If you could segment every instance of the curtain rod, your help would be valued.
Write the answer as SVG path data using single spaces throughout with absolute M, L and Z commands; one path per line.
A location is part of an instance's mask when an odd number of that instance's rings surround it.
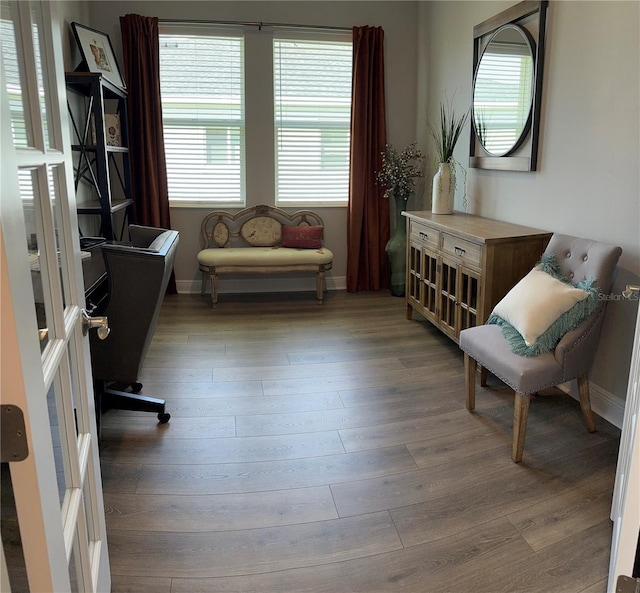
M 236 21 L 214 20 L 192 20 L 180 19 L 176 20 L 172 19 L 159 19 L 159 24 L 199 24 L 203 25 L 208 24 L 242 26 L 250 26 L 257 27 L 259 31 L 264 27 L 275 27 L 290 28 L 309 29 L 348 32 L 352 32 L 352 27 L 343 27 L 316 25 L 279 23 L 256 21 Z

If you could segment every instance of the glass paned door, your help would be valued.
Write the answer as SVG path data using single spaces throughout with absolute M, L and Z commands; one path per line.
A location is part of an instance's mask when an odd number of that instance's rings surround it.
M 421 293 L 422 271 L 422 249 L 421 245 L 411 242 L 409 249 L 409 264 L 408 268 L 409 272 L 408 277 L 407 295 L 409 300 L 416 306 L 421 306 Z
M 423 259 L 424 263 L 423 272 L 423 303 L 425 317 L 432 321 L 437 319 L 438 301 L 438 288 L 437 284 L 438 278 L 438 273 L 439 259 L 437 255 L 427 250 L 424 250 Z
M 23 410 L 28 454 L 24 460 L 9 462 L 10 479 L 29 591 L 69 592 L 109 592 L 110 581 L 88 342 L 82 327 L 84 295 L 72 169 L 61 42 L 65 25 L 57 19 L 56 2 L 1 1 L 2 51 L 0 64 L 2 223 L 0 228 L 2 312 L 2 404 L 14 406 Z M 3 551 L 11 543 L 3 541 Z
M 457 329 L 457 335 L 463 330 L 478 325 L 478 316 L 480 289 L 480 275 L 464 267 L 460 267 L 460 284 L 459 297 L 458 301 L 460 310 L 459 314 L 460 318 L 459 326 Z
M 458 268 L 459 263 L 442 258 L 441 265 L 441 284 L 439 290 L 439 300 L 438 307 L 440 327 L 444 332 L 456 339 L 457 304 Z

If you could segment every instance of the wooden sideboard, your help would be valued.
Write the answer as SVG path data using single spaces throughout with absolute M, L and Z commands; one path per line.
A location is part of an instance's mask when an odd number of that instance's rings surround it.
M 528 227 L 462 213 L 447 215 L 435 215 L 428 211 L 408 211 L 403 213 L 407 220 L 407 272 L 406 289 L 407 319 L 411 319 L 414 310 L 435 325 L 457 343 L 460 330 L 484 323 L 497 303 L 538 261 L 553 233 Z

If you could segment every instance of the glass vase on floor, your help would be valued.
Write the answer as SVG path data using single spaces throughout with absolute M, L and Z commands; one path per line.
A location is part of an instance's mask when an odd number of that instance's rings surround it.
M 406 219 L 401 214 L 406 208 L 407 201 L 403 199 L 394 196 L 391 200 L 391 211 L 394 225 L 392 228 L 392 234 L 385 248 L 389 261 L 391 274 L 390 281 L 390 291 L 393 296 L 405 297 L 406 273 Z

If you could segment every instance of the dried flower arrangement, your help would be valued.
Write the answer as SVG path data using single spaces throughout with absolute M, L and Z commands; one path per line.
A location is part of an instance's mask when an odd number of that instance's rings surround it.
M 382 153 L 382 166 L 376 177 L 377 183 L 386 188 L 383 196 L 386 200 L 392 196 L 406 201 L 413 193 L 415 186 L 415 179 L 424 176 L 422 168 L 422 162 L 425 158 L 423 153 L 418 149 L 416 143 L 412 143 L 399 153 L 392 145 L 387 145 Z

